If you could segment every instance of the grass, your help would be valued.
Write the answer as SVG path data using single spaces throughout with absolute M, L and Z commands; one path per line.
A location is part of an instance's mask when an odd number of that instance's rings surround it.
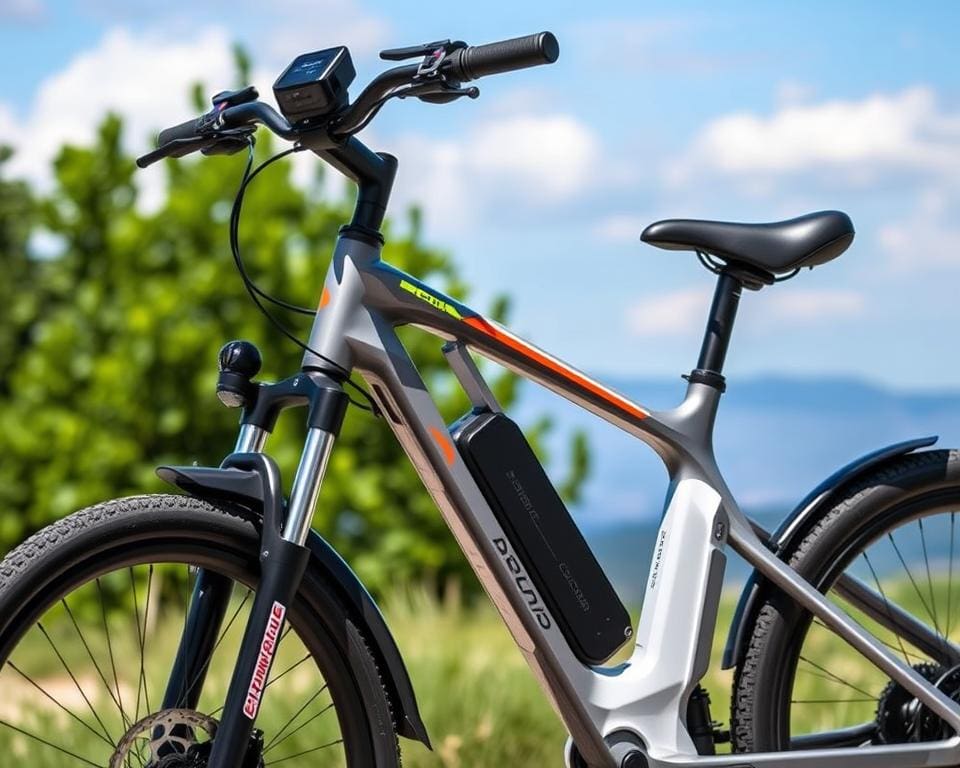
M 395 593 L 384 608 L 405 659 L 435 748 L 432 753 L 420 745 L 403 740 L 404 765 L 410 768 L 486 768 L 505 765 L 543 766 L 560 765 L 565 733 L 503 625 L 486 601 L 467 609 L 456 599 L 438 602 L 419 589 Z M 97 690 L 93 708 L 103 713 L 104 729 L 115 735 L 126 730 L 98 678 L 114 681 L 112 666 L 119 667 L 121 684 L 112 690 L 132 712 L 135 700 L 142 714 L 147 711 L 144 688 L 149 689 L 154 710 L 163 688 L 164 676 L 179 636 L 183 614 L 172 610 L 153 618 L 146 630 L 147 656 L 160 662 L 149 666 L 144 680 L 124 671 L 124 660 L 139 658 L 137 617 L 131 610 L 115 610 L 108 619 L 115 638 L 111 649 L 91 641 L 92 655 L 76 640 L 70 618 L 61 607 L 46 617 L 47 633 L 63 653 L 65 664 L 86 690 Z M 81 755 L 98 755 L 97 726 L 71 680 L 51 652 L 46 636 L 35 631 L 17 651 L 14 670 L 8 665 L 0 674 L 0 720 L 56 738 L 58 743 Z M 832 700 L 832 705 L 795 705 L 794 732 L 863 722 L 872 718 L 875 702 L 846 700 L 865 697 L 836 682 L 838 676 L 875 697 L 887 679 L 825 630 L 814 625 L 804 648 L 818 666 L 801 663 L 795 697 L 804 701 Z M 284 733 L 293 735 L 271 753 L 271 759 L 289 756 L 336 738 L 336 722 L 323 715 L 330 699 L 311 663 L 295 666 L 304 653 L 295 635 L 284 641 L 273 674 L 294 667 L 268 693 L 267 704 L 259 722 L 270 738 L 317 689 L 321 691 Z M 717 668 L 736 595 L 726 595 L 722 601 L 711 670 L 703 681 L 712 698 L 714 719 L 727 720 L 732 675 Z M 36 768 L 83 765 L 59 752 L 35 746 L 20 733 L 0 728 L 0 753 L 23 759 Z M 222 699 L 243 620 L 236 620 L 217 655 L 200 709 L 211 712 Z M 280 763 L 291 768 L 342 765 L 337 747 Z M 887 587 L 902 606 L 923 610 L 909 583 Z M 85 718 L 89 729 L 52 705 L 27 676 Z M 95 626 L 97 615 L 77 616 L 82 626 Z

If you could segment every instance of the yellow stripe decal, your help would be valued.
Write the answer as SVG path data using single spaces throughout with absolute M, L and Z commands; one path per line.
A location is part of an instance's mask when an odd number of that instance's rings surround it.
M 463 320 L 462 316 L 455 307 L 405 280 L 400 280 L 400 287 L 404 290 L 408 292 L 437 309 L 444 312 L 458 320 Z

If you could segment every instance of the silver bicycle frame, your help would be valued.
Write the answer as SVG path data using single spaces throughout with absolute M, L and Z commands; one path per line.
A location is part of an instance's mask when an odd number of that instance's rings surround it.
M 960 708 L 764 547 L 723 481 L 713 455 L 712 432 L 720 395 L 716 388 L 691 382 L 683 402 L 673 410 L 654 414 L 520 339 L 465 306 L 381 261 L 379 242 L 346 234 L 338 240 L 311 336 L 303 366 L 323 369 L 332 363 L 362 376 L 563 722 L 583 759 L 591 766 L 611 768 L 618 766 L 603 737 L 625 731 L 639 738 L 653 768 L 692 766 L 862 768 L 914 768 L 960 764 L 960 736 L 941 742 L 704 757 L 697 754 L 685 724 L 689 696 L 708 668 L 726 556 L 727 543 L 776 585 L 942 718 L 954 730 L 960 733 Z M 534 613 L 550 615 L 537 590 L 518 588 L 515 553 L 499 551 L 493 540 L 509 540 L 450 439 L 448 429 L 414 365 L 395 333 L 397 325 L 414 324 L 453 344 L 447 347 L 453 370 L 476 405 L 497 407 L 464 347 L 550 389 L 650 445 L 669 470 L 670 487 L 631 658 L 617 667 L 588 667 L 577 659 L 554 621 L 538 622 Z

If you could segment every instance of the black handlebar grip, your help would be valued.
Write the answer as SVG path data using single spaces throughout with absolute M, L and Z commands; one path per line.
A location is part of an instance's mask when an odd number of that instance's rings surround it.
M 158 134 L 157 141 L 157 147 L 162 147 L 172 141 L 180 139 L 191 139 L 200 137 L 197 130 L 200 119 L 195 118 L 178 125 L 163 130 Z
M 487 75 L 496 74 L 555 62 L 559 56 L 559 45 L 555 36 L 549 32 L 542 32 L 534 35 L 477 46 L 472 46 L 455 51 L 450 55 L 451 67 L 461 81 L 474 80 Z

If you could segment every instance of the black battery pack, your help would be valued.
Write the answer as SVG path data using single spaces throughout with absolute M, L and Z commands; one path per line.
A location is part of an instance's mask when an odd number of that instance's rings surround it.
M 516 552 L 572 649 L 580 660 L 589 664 L 601 664 L 613 655 L 633 634 L 629 615 L 518 426 L 502 413 L 483 412 L 465 416 L 452 429 L 454 441 Z

